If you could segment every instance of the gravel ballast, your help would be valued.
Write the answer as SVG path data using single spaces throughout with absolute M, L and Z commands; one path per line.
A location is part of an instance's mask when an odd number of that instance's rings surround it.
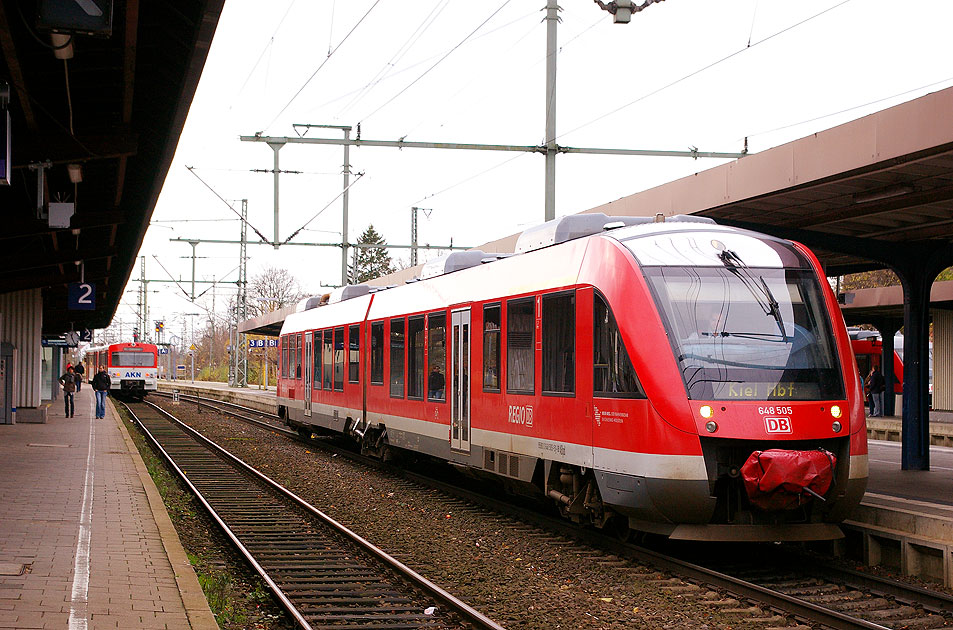
M 409 482 L 387 472 L 371 469 L 211 411 L 197 412 L 194 404 L 152 399 L 185 422 L 385 551 L 502 625 L 511 628 L 543 629 L 568 628 L 693 628 L 772 627 L 789 625 L 784 619 L 646 567 L 601 552 Z

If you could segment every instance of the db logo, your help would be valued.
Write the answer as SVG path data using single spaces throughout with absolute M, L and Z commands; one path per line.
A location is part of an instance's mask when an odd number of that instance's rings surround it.
M 790 418 L 786 417 L 765 417 L 764 419 L 767 433 L 792 433 L 793 431 Z

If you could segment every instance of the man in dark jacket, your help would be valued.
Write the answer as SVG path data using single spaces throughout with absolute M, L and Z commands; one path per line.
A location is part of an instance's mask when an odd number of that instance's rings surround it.
M 107 372 L 103 369 L 93 376 L 92 383 L 96 399 L 96 419 L 105 418 L 105 401 L 111 385 L 111 380 Z
M 74 367 L 74 374 L 75 378 L 76 390 L 78 393 L 81 389 L 81 385 L 83 381 L 84 377 L 85 369 L 82 362 L 78 362 Z
M 879 366 L 874 366 L 868 378 L 868 386 L 873 402 L 873 408 L 871 416 L 878 417 L 883 416 L 884 406 L 885 379 L 880 371 Z
M 62 384 L 64 395 L 65 417 L 70 418 L 74 417 L 74 393 L 76 390 L 76 376 L 73 368 L 70 364 L 67 368 L 67 372 L 60 376 L 58 380 Z

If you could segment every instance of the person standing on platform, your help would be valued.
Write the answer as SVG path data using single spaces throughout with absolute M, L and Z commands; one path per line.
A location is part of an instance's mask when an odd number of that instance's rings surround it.
M 868 385 L 873 402 L 873 409 L 871 415 L 873 417 L 882 417 L 884 412 L 883 406 L 884 400 L 885 380 L 878 366 L 874 365 L 868 378 Z
M 76 377 L 76 391 L 79 392 L 81 388 L 81 384 L 83 381 L 85 370 L 82 362 L 78 362 L 74 367 L 74 373 Z
M 74 393 L 76 390 L 76 376 L 73 367 L 69 365 L 66 372 L 58 378 L 63 388 L 64 396 L 65 416 L 71 419 L 74 415 Z
M 100 419 L 105 417 L 105 403 L 108 392 L 111 386 L 111 380 L 104 368 L 94 375 L 92 382 L 92 386 L 94 390 L 96 399 L 96 418 Z

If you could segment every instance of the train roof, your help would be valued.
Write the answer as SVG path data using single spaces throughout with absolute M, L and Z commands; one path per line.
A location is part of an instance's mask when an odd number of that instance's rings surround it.
M 416 278 L 401 286 L 366 289 L 361 285 L 339 289 L 337 299 L 306 300 L 298 305 L 298 312 L 287 316 L 280 332 L 284 334 L 373 319 L 381 319 L 413 312 L 423 312 L 471 302 L 573 286 L 577 282 L 584 254 L 591 238 L 608 238 L 625 246 L 642 266 L 667 265 L 722 266 L 721 252 L 728 249 L 734 252 L 750 267 L 780 267 L 791 264 L 799 255 L 782 239 L 717 224 L 709 218 L 677 215 L 663 220 L 639 217 L 612 217 L 600 213 L 564 217 L 527 230 L 521 235 L 516 254 L 490 254 L 476 249 L 442 256 L 425 264 Z M 324 307 L 335 302 L 334 310 Z

